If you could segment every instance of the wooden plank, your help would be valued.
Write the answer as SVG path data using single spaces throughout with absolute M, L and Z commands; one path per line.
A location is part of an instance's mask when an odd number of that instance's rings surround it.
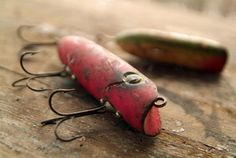
M 9 78 L 19 77 L 19 75 L 2 68 L 0 70 L 1 74 L 6 74 L 1 79 L 1 89 L 2 89 L 0 97 L 1 113 L 1 119 L 0 144 L 5 148 L 1 148 L 0 153 L 2 156 L 6 155 L 10 157 L 15 155 L 22 154 L 23 157 L 43 157 L 49 155 L 57 157 L 65 157 L 69 152 L 71 157 L 78 157 L 77 153 L 83 157 L 87 157 L 87 153 L 95 157 L 130 157 L 137 156 L 144 157 L 165 156 L 163 157 L 174 156 L 181 157 L 184 155 L 193 156 L 211 157 L 228 155 L 226 152 L 220 151 L 215 148 L 191 139 L 181 136 L 176 135 L 169 131 L 163 130 L 161 134 L 156 138 L 146 137 L 129 129 L 125 123 L 108 113 L 107 115 L 82 118 L 67 126 L 71 130 L 85 130 L 85 134 L 86 138 L 76 141 L 68 143 L 64 143 L 56 140 L 53 134 L 53 126 L 40 127 L 39 121 L 48 118 L 53 117 L 52 112 L 49 111 L 47 105 L 47 98 L 42 94 L 37 93 L 33 95 L 27 89 L 17 90 L 9 86 L 10 82 Z M 84 101 L 84 105 L 77 100 L 72 101 L 72 105 L 89 106 L 88 104 L 93 102 L 88 94 L 89 99 Z M 63 98 L 61 102 L 66 103 L 69 98 Z M 81 98 L 85 100 L 85 95 Z
M 135 6 L 130 2 L 124 1 L 96 4 L 100 7 L 90 5 L 90 1 L 70 1 L 69 5 L 67 0 L 57 4 L 46 1 L 11 1 L 3 0 L 0 9 L 0 46 L 1 50 L 0 67 L 0 157 L 79 157 L 85 157 L 89 156 L 94 157 L 218 157 L 223 157 L 236 155 L 236 109 L 235 105 L 236 99 L 236 70 L 236 57 L 233 53 L 236 49 L 234 42 L 236 37 L 235 21 L 224 19 L 224 23 L 219 23 L 217 18 L 210 19 L 190 12 L 187 17 L 186 11 L 175 10 L 170 12 L 161 6 L 156 6 L 143 1 L 137 2 Z M 85 138 L 69 143 L 64 143 L 56 140 L 53 134 L 54 126 L 41 127 L 39 122 L 56 116 L 49 110 L 47 100 L 48 92 L 42 93 L 33 93 L 26 89 L 18 89 L 10 86 L 13 81 L 24 76 L 18 64 L 17 53 L 24 43 L 17 38 L 15 31 L 18 26 L 25 23 L 38 23 L 40 22 L 49 22 L 56 26 L 69 32 L 81 32 L 92 39 L 99 32 L 104 32 L 114 34 L 120 30 L 136 27 L 150 27 L 161 29 L 177 31 L 207 36 L 220 41 L 230 49 L 230 59 L 225 70 L 222 75 L 218 76 L 170 68 L 152 64 L 120 51 L 112 45 L 105 45 L 110 49 L 136 67 L 155 82 L 159 88 L 159 92 L 168 98 L 168 106 L 161 109 L 163 129 L 160 135 L 154 138 L 146 137 L 133 131 L 123 122 L 110 113 L 104 115 L 90 116 L 74 120 L 66 126 L 65 134 L 78 131 L 85 133 Z M 41 48 L 45 53 L 36 57 L 39 61 L 33 59 L 28 62 L 30 70 L 41 71 L 52 69 L 57 70 L 62 68 L 54 48 Z M 82 90 L 78 95 L 62 95 L 56 103 L 72 109 L 87 108 L 98 104 L 91 96 Z M 73 85 L 70 80 L 54 78 L 36 82 L 35 86 L 42 85 L 56 87 L 65 87 Z M 34 12 L 44 6 L 43 12 Z M 143 14 L 150 15 L 149 19 L 142 17 Z M 88 16 L 88 9 L 93 11 Z M 130 14 L 130 6 L 134 7 Z M 168 16 L 163 19 L 163 14 Z M 122 7 L 123 12 L 119 12 Z M 198 19 L 198 23 L 193 22 Z

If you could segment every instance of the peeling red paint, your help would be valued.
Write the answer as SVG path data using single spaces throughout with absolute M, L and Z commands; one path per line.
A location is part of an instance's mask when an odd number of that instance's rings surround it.
M 160 132 L 161 124 L 159 112 L 157 107 L 151 105 L 158 95 L 157 89 L 155 84 L 137 70 L 123 60 L 93 42 L 83 38 L 75 36 L 68 36 L 61 39 L 58 46 L 59 54 L 61 60 L 64 64 L 69 66 L 72 72 L 77 78 L 78 82 L 91 94 L 98 100 L 105 98 L 109 101 L 112 106 L 118 111 L 125 121 L 131 125 L 135 129 L 148 135 L 153 136 Z M 132 85 L 123 81 L 125 73 L 130 72 L 137 74 L 143 79 Z M 114 83 L 120 83 L 113 86 L 107 87 Z M 68 62 L 72 60 L 74 62 Z M 70 59 L 68 60 L 68 56 Z

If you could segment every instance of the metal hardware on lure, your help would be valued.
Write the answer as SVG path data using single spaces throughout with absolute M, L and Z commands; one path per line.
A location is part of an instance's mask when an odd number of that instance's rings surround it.
M 74 118 L 81 117 L 89 115 L 105 113 L 107 107 L 106 102 L 104 98 L 100 103 L 102 104 L 97 107 L 89 109 L 71 113 L 61 113 L 59 112 L 53 107 L 52 102 L 53 97 L 56 93 L 60 93 L 61 92 L 66 93 L 70 92 L 77 91 L 76 89 L 55 89 L 55 90 L 47 88 L 41 88 L 43 89 L 35 88 L 31 87 L 30 84 L 31 80 L 33 80 L 37 78 L 52 77 L 60 76 L 63 77 L 69 76 L 71 75 L 71 79 L 74 80 L 75 78 L 73 74 L 72 76 L 70 69 L 66 66 L 62 71 L 41 73 L 40 74 L 29 72 L 25 67 L 23 63 L 24 63 L 24 57 L 27 55 L 33 55 L 37 53 L 33 51 L 34 52 L 26 52 L 21 55 L 20 59 L 20 63 L 21 67 L 27 74 L 32 75 L 29 77 L 25 77 L 14 82 L 12 84 L 13 87 L 26 87 L 33 91 L 39 92 L 44 91 L 53 90 L 49 96 L 48 102 L 49 104 L 50 109 L 55 113 L 62 117 L 59 117 L 47 120 L 41 122 L 42 125 L 56 124 L 54 131 L 56 138 L 62 141 L 67 142 L 74 140 L 78 138 L 80 138 L 84 135 L 77 135 L 66 138 L 63 137 L 59 135 L 58 130 L 59 126 L 64 122 L 67 120 Z M 19 83 L 26 80 L 26 84 L 24 85 Z
M 21 79 L 13 83 L 13 86 L 23 86 L 18 83 L 27 79 L 26 86 L 32 90 L 41 91 L 38 89 L 30 87 L 29 82 L 35 78 L 61 76 L 73 76 L 72 78 L 76 79 L 88 92 L 98 100 L 102 101 L 100 106 L 87 110 L 68 114 L 60 113 L 54 109 L 51 102 L 53 97 L 56 93 L 75 91 L 75 89 L 71 89 L 67 90 L 63 89 L 54 90 L 49 97 L 49 108 L 55 113 L 61 116 L 61 117 L 44 121 L 41 124 L 48 124 L 58 122 L 55 130 L 55 134 L 58 139 L 65 141 L 69 141 L 79 137 L 77 136 L 71 138 L 65 139 L 58 135 L 57 130 L 61 123 L 73 117 L 78 117 L 105 112 L 107 108 L 104 103 L 108 102 L 122 117 L 129 125 L 138 131 L 150 136 L 154 136 L 160 132 L 161 124 L 159 112 L 159 108 L 166 105 L 166 99 L 158 95 L 156 85 L 149 79 L 123 60 L 91 41 L 81 37 L 75 36 L 65 36 L 57 42 L 58 50 L 58 54 L 61 61 L 66 67 L 62 71 L 46 73 L 33 73 L 28 71 L 23 64 L 25 55 L 34 55 L 36 52 L 26 52 L 21 55 L 20 61 L 22 69 L 28 74 L 33 77 L 30 77 Z M 70 70 L 71 74 L 68 73 L 68 69 Z
M 60 124 L 67 120 L 72 118 L 81 117 L 89 115 L 98 114 L 104 113 L 106 111 L 106 107 L 104 103 L 103 102 L 100 106 L 93 108 L 77 112 L 69 113 L 62 113 L 58 111 L 54 108 L 52 104 L 52 100 L 53 96 L 57 93 L 63 92 L 64 93 L 75 91 L 78 91 L 75 89 L 57 89 L 52 92 L 49 97 L 49 106 L 52 111 L 61 117 L 51 119 L 47 120 L 41 122 L 42 125 L 55 124 L 57 121 L 57 124 L 54 131 L 55 135 L 59 140 L 68 142 L 78 138 L 80 138 L 84 135 L 79 135 L 73 136 L 70 138 L 63 138 L 60 136 L 59 135 L 57 131 L 58 131 L 58 126 L 59 128 Z
M 37 91 L 37 92 L 50 90 L 52 89 L 47 89 L 43 88 L 39 89 L 31 87 L 30 84 L 31 80 L 37 79 L 37 78 L 54 77 L 59 76 L 64 77 L 70 75 L 70 69 L 69 71 L 68 67 L 64 67 L 64 69 L 60 71 L 54 72 L 38 73 L 33 73 L 26 69 L 24 65 L 24 60 L 25 56 L 30 55 L 34 55 L 40 53 L 37 51 L 25 51 L 20 57 L 20 65 L 23 71 L 28 74 L 32 76 L 28 77 L 26 77 L 18 80 L 12 83 L 12 86 L 15 87 L 27 87 L 33 91 Z M 24 85 L 17 84 L 19 83 L 26 80 L 26 84 Z M 32 45 L 34 44 L 30 44 L 28 45 Z
M 125 51 L 138 56 L 144 58 L 161 63 L 175 65 L 202 71 L 213 72 L 218 73 L 222 71 L 227 60 L 228 54 L 226 48 L 225 48 L 217 42 L 207 39 L 200 37 L 192 36 L 184 34 L 148 29 L 133 29 L 135 30 L 126 31 L 122 32 L 115 37 L 116 43 Z

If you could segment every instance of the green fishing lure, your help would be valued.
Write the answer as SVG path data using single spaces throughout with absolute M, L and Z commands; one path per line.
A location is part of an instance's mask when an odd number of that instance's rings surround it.
M 223 69 L 228 57 L 227 49 L 225 48 L 217 42 L 212 40 L 200 37 L 177 33 L 171 32 L 166 32 L 157 30 L 147 29 L 136 29 L 119 33 L 115 39 L 116 43 L 125 51 L 135 55 L 155 62 L 179 66 L 202 71 L 220 73 Z

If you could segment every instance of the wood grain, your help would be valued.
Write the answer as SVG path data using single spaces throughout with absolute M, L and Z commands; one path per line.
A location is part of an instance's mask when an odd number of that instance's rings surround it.
M 0 63 L 0 157 L 110 157 L 229 157 L 236 156 L 236 55 L 232 52 L 236 51 L 235 43 L 236 37 L 235 18 L 212 17 L 187 10 L 183 10 L 176 8 L 169 8 L 148 1 L 95 1 L 79 1 L 73 0 L 67 1 L 63 0 L 58 3 L 39 0 L 32 1 L 2 0 L 0 7 L 0 48 L 1 52 Z M 84 117 L 67 123 L 60 131 L 66 134 L 81 132 L 85 134 L 84 138 L 68 143 L 61 142 L 55 138 L 53 131 L 56 126 L 41 126 L 39 122 L 56 116 L 49 110 L 47 100 L 48 92 L 36 93 L 24 88 L 14 88 L 10 86 L 13 81 L 25 76 L 19 65 L 17 54 L 24 42 L 17 38 L 15 30 L 22 24 L 39 24 L 48 23 L 62 30 L 64 34 L 70 33 L 81 34 L 91 39 L 95 37 L 97 33 L 115 34 L 122 30 L 138 27 L 143 27 L 161 29 L 168 31 L 175 31 L 207 37 L 220 41 L 229 49 L 230 58 L 224 71 L 221 75 L 204 74 L 183 69 L 156 65 L 142 60 L 121 51 L 110 42 L 103 45 L 137 68 L 154 81 L 157 85 L 161 94 L 167 97 L 168 105 L 160 110 L 162 119 L 163 129 L 159 136 L 152 138 L 144 136 L 134 131 L 120 119 L 111 113 L 100 115 Z M 34 71 L 57 70 L 62 68 L 54 48 L 40 48 L 44 54 L 28 60 L 29 68 Z M 85 109 L 99 104 L 88 94 L 82 90 L 78 94 L 62 95 L 54 103 L 64 106 L 64 110 L 73 109 Z M 35 82 L 35 86 L 68 87 L 74 86 L 73 82 L 66 79 L 55 78 Z

